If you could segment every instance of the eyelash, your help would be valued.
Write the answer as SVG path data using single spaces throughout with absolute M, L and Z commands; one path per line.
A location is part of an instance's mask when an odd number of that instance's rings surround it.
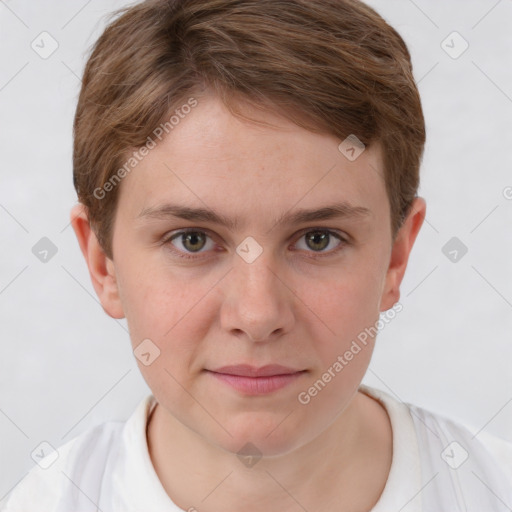
M 335 231 L 320 227 L 318 228 L 308 228 L 299 232 L 299 237 L 297 241 L 305 235 L 314 232 L 326 233 L 330 236 L 333 236 L 341 242 L 336 248 L 324 253 L 317 253 L 310 251 L 306 252 L 312 252 L 312 258 L 316 259 L 333 256 L 343 249 L 346 246 L 350 243 L 348 240 Z M 208 231 L 192 228 L 187 229 L 171 233 L 162 240 L 162 245 L 168 246 L 172 252 L 180 258 L 191 260 L 203 258 L 201 256 L 189 255 L 193 253 L 186 253 L 175 248 L 171 242 L 175 239 L 183 235 L 190 233 L 197 233 L 204 234 L 211 239 L 212 239 Z M 198 255 L 202 253 L 194 253 Z

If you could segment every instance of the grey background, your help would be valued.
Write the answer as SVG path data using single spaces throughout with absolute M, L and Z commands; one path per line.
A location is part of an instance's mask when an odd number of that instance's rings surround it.
M 382 389 L 403 401 L 413 403 L 468 424 L 475 434 L 484 431 L 512 441 L 512 178 L 511 129 L 512 103 L 512 30 L 512 0 L 494 0 L 430 2 L 423 0 L 370 0 L 371 4 L 402 34 L 411 51 L 426 118 L 428 139 L 423 163 L 420 195 L 427 200 L 427 219 L 419 234 L 402 287 L 403 311 L 382 330 L 365 383 Z M 56 447 L 102 421 L 126 419 L 149 390 L 140 375 L 132 353 L 125 321 L 108 318 L 99 304 L 69 221 L 69 211 L 77 198 L 71 182 L 72 121 L 87 50 L 105 26 L 105 15 L 127 2 L 110 0 L 29 2 L 20 0 L 0 0 L 0 121 L 1 125 L 0 202 L 0 325 L 2 329 L 0 367 L 0 501 L 34 464 L 30 454 L 44 440 Z M 50 33 L 60 46 L 45 60 L 30 47 L 44 30 Z M 455 60 L 440 45 L 455 30 L 469 43 L 469 48 Z M 57 253 L 45 263 L 36 258 L 31 249 L 45 236 L 57 247 Z M 455 236 L 469 249 L 456 263 L 443 254 L 444 245 Z M 453 53 L 463 47 L 452 35 L 447 41 Z

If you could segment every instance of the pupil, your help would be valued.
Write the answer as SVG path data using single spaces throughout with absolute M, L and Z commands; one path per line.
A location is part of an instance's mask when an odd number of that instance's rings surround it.
M 189 233 L 185 235 L 185 240 L 184 245 L 188 248 L 192 250 L 197 249 L 202 249 L 202 244 L 200 248 L 194 247 L 187 247 L 189 245 L 188 242 L 191 241 L 193 246 L 197 243 L 197 239 L 198 239 L 202 238 L 199 233 Z
M 328 239 L 329 235 L 327 233 L 317 232 L 313 232 L 309 239 L 311 242 L 312 240 L 314 245 L 315 244 L 319 243 L 317 239 L 320 239 L 320 247 L 316 247 L 320 249 L 321 249 L 325 248 L 328 244 L 329 243 L 324 243 L 328 241 Z
M 318 247 L 311 247 L 317 249 L 324 249 L 328 244 L 328 240 L 329 236 L 327 233 L 319 232 L 312 232 L 307 240 Z M 191 250 L 200 250 L 204 245 L 204 240 L 202 245 L 199 241 L 200 247 L 190 247 L 189 241 L 192 246 L 196 245 L 201 238 L 204 238 L 198 232 L 184 234 L 185 240 L 184 244 L 187 248 Z

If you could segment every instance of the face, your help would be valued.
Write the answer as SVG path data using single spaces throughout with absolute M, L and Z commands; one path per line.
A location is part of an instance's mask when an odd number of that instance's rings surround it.
M 122 180 L 113 238 L 113 262 L 106 260 L 111 281 L 110 292 L 94 283 L 106 311 L 115 317 L 126 316 L 134 351 L 146 353 L 137 364 L 150 388 L 166 412 L 210 442 L 235 453 L 249 441 L 265 454 L 285 453 L 314 439 L 338 418 L 353 398 L 368 366 L 374 346 L 374 338 L 360 334 L 375 326 L 380 312 L 391 308 L 398 298 L 398 289 L 416 230 L 392 251 L 389 205 L 384 184 L 382 156 L 378 145 L 368 147 L 352 162 L 338 148 L 341 141 L 330 135 L 314 134 L 274 114 L 257 112 L 246 105 L 247 113 L 275 126 L 260 126 L 235 117 L 215 97 L 201 98 L 197 106 Z M 257 369 L 278 364 L 287 369 L 266 368 L 268 376 L 242 376 L 247 368 L 221 369 L 233 365 L 248 365 Z M 213 211 L 218 218 L 199 213 L 191 213 L 197 209 Z

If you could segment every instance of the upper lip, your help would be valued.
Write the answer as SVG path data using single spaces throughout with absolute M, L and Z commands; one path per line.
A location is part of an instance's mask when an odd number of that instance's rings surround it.
M 247 364 L 241 364 L 237 365 L 224 366 L 211 371 L 218 373 L 220 373 L 240 376 L 257 377 L 281 375 L 293 374 L 302 371 L 281 365 L 275 364 L 266 365 L 258 368 Z

